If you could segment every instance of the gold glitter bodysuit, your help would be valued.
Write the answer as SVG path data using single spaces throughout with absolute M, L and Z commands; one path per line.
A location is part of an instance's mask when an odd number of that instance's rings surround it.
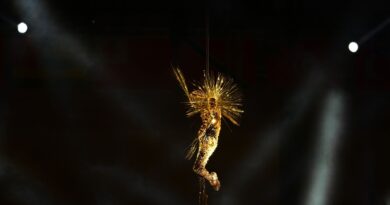
M 241 96 L 236 85 L 235 85 L 231 79 L 218 74 L 216 78 L 212 73 L 205 71 L 203 84 L 195 85 L 197 89 L 193 90 L 191 93 L 189 92 L 183 75 L 179 69 L 174 69 L 175 76 L 188 99 L 188 107 L 187 116 L 192 116 L 199 113 L 202 121 L 202 124 L 198 132 L 197 138 L 193 142 L 189 151 L 187 154 L 187 159 L 191 159 L 197 148 L 198 151 L 193 168 L 194 172 L 206 179 L 215 190 L 218 191 L 220 187 L 220 182 L 216 173 L 214 172 L 209 172 L 206 168 L 207 162 L 217 147 L 219 135 L 220 134 L 222 117 L 225 117 L 234 124 L 238 125 L 237 121 L 243 112 L 241 108 Z

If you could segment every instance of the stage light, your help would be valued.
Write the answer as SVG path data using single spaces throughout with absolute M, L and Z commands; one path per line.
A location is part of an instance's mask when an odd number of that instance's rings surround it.
M 22 22 L 17 25 L 17 29 L 19 33 L 23 34 L 27 32 L 28 28 L 27 24 L 23 22 Z
M 358 45 L 356 42 L 350 42 L 348 46 L 348 47 L 350 51 L 350 52 L 354 53 L 357 52 L 359 46 Z

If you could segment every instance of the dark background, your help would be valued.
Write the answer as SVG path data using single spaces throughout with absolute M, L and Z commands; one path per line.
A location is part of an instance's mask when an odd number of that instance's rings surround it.
M 209 204 L 371 204 L 390 205 L 389 124 L 390 110 L 390 26 L 384 27 L 373 35 L 368 35 L 390 17 L 390 3 L 385 1 L 260 1 L 251 4 L 235 0 L 193 1 L 95 1 L 1 0 L 0 8 L 0 204 L 100 204 L 197 204 L 198 181 L 192 170 L 192 162 L 184 159 L 186 149 L 194 138 L 200 123 L 198 116 L 187 120 L 185 114 L 184 97 L 172 73 L 172 66 L 180 66 L 188 81 L 200 80 L 205 64 L 205 39 L 208 18 L 210 33 L 210 68 L 233 77 L 241 89 L 244 97 L 244 114 L 239 127 L 224 122 L 218 148 L 208 164 L 208 169 L 217 171 L 222 183 L 221 191 L 215 192 L 208 186 Z M 333 133 L 334 127 L 322 128 L 326 113 L 333 111 L 328 101 L 341 103 L 341 111 L 329 121 L 342 127 Z M 347 48 L 348 42 L 364 39 L 357 53 L 350 53 Z M 16 24 L 24 20 L 29 26 L 29 31 L 24 35 L 17 33 Z M 317 179 L 328 185 L 316 192 L 313 184 Z M 323 203 L 307 202 L 310 196 L 327 198 Z M 330 146 L 322 144 L 326 131 L 330 133 Z M 331 174 L 314 177 L 317 170 L 328 170 Z

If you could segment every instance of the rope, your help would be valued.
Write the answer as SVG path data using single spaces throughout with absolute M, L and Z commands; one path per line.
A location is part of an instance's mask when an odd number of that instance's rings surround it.
M 199 176 L 199 205 L 205 205 L 209 204 L 207 202 L 208 196 L 206 192 L 205 179 L 203 177 Z

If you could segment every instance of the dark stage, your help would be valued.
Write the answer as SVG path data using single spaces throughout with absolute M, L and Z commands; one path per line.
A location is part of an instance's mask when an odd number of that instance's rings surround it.
M 172 67 L 180 67 L 189 82 L 202 80 L 202 71 L 206 66 L 206 43 L 209 38 L 209 57 L 210 69 L 232 77 L 243 94 L 243 114 L 238 127 L 227 121 L 223 121 L 218 147 L 206 167 L 218 173 L 222 187 L 217 193 L 207 184 L 208 204 L 214 205 L 390 205 L 390 49 L 390 1 L 312 1 L 308 0 L 288 1 L 260 1 L 252 3 L 235 0 L 191 1 L 97 1 L 0 0 L 0 205 L 45 205 L 198 204 L 198 179 L 192 168 L 194 160 L 185 160 L 185 153 L 198 131 L 201 121 L 199 116 L 186 118 L 185 96 L 174 76 Z M 347 46 L 353 40 L 359 45 L 357 52 L 351 53 Z M 19 33 L 16 26 L 21 22 L 26 22 L 25 33 Z

